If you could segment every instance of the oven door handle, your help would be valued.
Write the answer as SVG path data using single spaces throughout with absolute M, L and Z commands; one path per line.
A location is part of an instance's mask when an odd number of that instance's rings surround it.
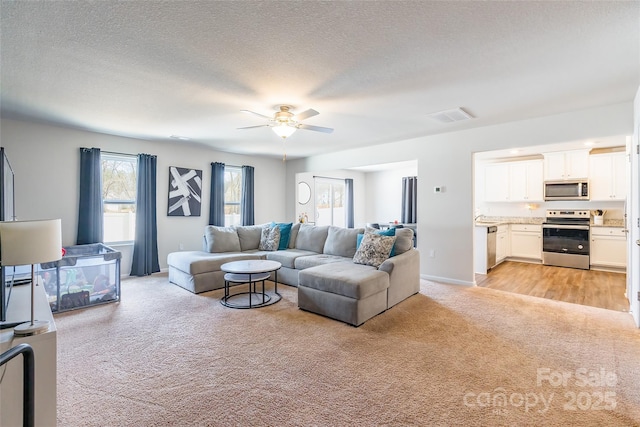
M 545 228 L 569 229 L 584 230 L 589 230 L 590 228 L 589 226 L 583 225 L 570 225 L 550 224 L 543 224 L 542 227 Z

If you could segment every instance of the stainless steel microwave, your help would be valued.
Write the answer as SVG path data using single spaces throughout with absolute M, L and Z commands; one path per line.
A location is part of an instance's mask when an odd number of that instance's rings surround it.
M 589 185 L 587 180 L 573 180 L 571 181 L 545 181 L 544 186 L 544 201 L 559 200 L 589 200 Z

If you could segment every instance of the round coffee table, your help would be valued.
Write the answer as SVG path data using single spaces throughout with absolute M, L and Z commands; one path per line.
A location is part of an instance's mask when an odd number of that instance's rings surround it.
M 226 263 L 221 266 L 221 270 L 225 272 L 224 297 L 220 300 L 221 304 L 231 308 L 245 309 L 258 308 L 274 304 L 280 300 L 282 296 L 278 293 L 277 286 L 277 270 L 281 268 L 281 263 L 276 261 L 262 260 L 246 260 Z M 230 283 L 241 284 L 249 284 L 248 292 L 241 292 L 230 295 Z M 275 285 L 273 294 L 265 291 L 265 280 L 269 279 L 272 272 L 275 273 Z M 256 285 L 258 282 L 262 282 L 262 288 L 261 292 L 257 292 Z

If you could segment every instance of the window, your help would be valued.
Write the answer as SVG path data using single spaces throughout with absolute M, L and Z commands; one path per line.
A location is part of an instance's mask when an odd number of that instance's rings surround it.
M 242 168 L 234 166 L 227 166 L 225 167 L 224 190 L 224 198 L 225 226 L 241 225 L 241 207 L 242 185 Z
M 316 225 L 332 225 L 341 227 L 345 227 L 346 223 L 346 214 L 344 206 L 345 194 L 345 185 L 344 180 L 338 179 L 316 178 L 315 182 L 316 204 L 316 217 L 315 219 Z
M 130 242 L 135 239 L 136 190 L 137 182 L 137 157 L 133 155 L 120 155 L 101 153 L 103 192 L 104 232 L 103 241 L 111 243 L 120 242 Z

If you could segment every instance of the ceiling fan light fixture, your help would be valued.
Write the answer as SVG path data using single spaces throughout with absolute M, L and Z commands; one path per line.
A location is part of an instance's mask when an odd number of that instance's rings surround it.
M 272 129 L 276 135 L 285 139 L 293 134 L 296 130 L 296 128 L 288 125 L 287 123 L 281 123 L 277 125 L 272 127 Z

